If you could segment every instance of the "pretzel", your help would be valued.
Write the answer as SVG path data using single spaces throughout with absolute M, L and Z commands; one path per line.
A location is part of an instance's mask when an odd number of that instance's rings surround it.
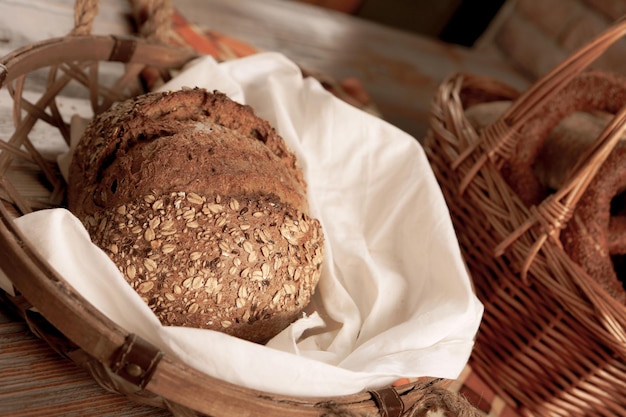
M 613 261 L 615 257 L 626 254 L 626 215 L 622 213 L 611 213 L 612 203 L 616 197 L 622 194 L 626 186 L 626 144 L 622 144 L 611 153 L 594 178 L 580 200 L 575 209 L 573 217 L 561 234 L 561 239 L 564 249 L 573 261 L 580 265 L 591 276 L 599 282 L 608 293 L 626 306 L 626 291 L 620 281 Z
M 613 114 L 617 113 L 621 107 L 626 104 L 626 80 L 615 75 L 598 71 L 591 71 L 580 74 L 576 77 L 562 90 L 557 93 L 555 97 L 542 106 L 518 132 L 524 140 L 519 141 L 510 159 L 504 164 L 501 174 L 526 205 L 539 204 L 550 192 L 547 186 L 540 181 L 534 170 L 534 163 L 546 140 L 553 129 L 568 115 L 578 111 L 593 111 L 598 110 Z
M 538 176 L 537 172 L 563 165 L 556 158 L 572 159 L 568 163 L 573 167 L 581 153 L 579 144 L 572 142 L 585 133 L 579 124 L 585 120 L 578 118 L 579 126 L 555 137 L 556 126 L 568 116 L 578 111 L 603 111 L 615 115 L 626 103 L 626 80 L 611 74 L 594 71 L 579 75 L 542 108 L 520 131 L 523 138 L 512 157 L 503 168 L 503 177 L 527 205 L 539 204 L 552 190 L 549 185 Z M 612 206 L 626 188 L 626 143 L 620 143 L 613 151 L 600 168 L 575 208 L 573 217 L 562 232 L 561 237 L 564 249 L 574 262 L 578 264 L 612 296 L 626 305 L 626 291 L 618 279 L 613 260 L 626 253 L 626 213 L 612 213 Z M 590 145 L 602 129 L 601 125 L 595 128 L 596 135 L 584 139 L 585 145 Z M 551 165 L 549 160 L 540 163 L 541 155 L 554 154 Z M 564 173 L 552 173 L 546 175 L 565 177 Z

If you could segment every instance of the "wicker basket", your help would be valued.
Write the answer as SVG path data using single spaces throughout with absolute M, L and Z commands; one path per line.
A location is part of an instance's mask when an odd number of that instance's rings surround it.
M 523 136 L 516 133 L 528 120 L 575 76 L 581 73 L 598 57 L 626 33 L 626 22 L 620 21 L 594 39 L 521 94 L 498 81 L 468 74 L 456 74 L 441 84 L 432 106 L 430 128 L 425 141 L 426 151 L 449 206 L 460 243 L 481 300 L 485 305 L 485 314 L 470 365 L 501 396 L 524 415 L 543 416 L 626 416 L 626 306 L 619 303 L 567 256 L 559 244 L 559 232 L 567 223 L 577 202 L 624 130 L 625 110 L 616 114 L 611 125 L 594 142 L 595 149 L 586 161 L 574 171 L 559 190 L 536 206 L 527 207 L 503 178 L 502 166 Z M 474 104 L 509 99 L 513 105 L 495 122 L 478 133 L 467 120 L 467 109 Z
M 105 388 L 123 394 L 136 401 L 170 409 L 174 415 L 251 416 L 413 415 L 417 416 L 441 408 L 452 415 L 477 416 L 474 408 L 459 395 L 445 389 L 445 381 L 438 378 L 425 378 L 398 386 L 333 398 L 296 398 L 255 391 L 231 384 L 198 372 L 113 323 L 82 298 L 38 255 L 21 235 L 14 222 L 15 217 L 36 210 L 63 205 L 65 186 L 55 164 L 36 148 L 30 135 L 36 123 L 50 124 L 58 131 L 58 137 L 69 141 L 69 117 L 56 99 L 70 88 L 72 96 L 90 99 L 94 114 L 100 113 L 116 101 L 145 92 L 140 74 L 157 75 L 165 80 L 175 71 L 197 56 L 196 52 L 145 39 L 90 35 L 95 9 L 93 0 L 76 2 L 76 28 L 68 36 L 30 45 L 14 52 L 0 60 L 0 81 L 13 99 L 13 135 L 0 143 L 0 242 L 1 268 L 14 285 L 18 295 L 13 296 L 0 291 L 0 301 L 13 305 L 35 334 L 48 342 L 56 351 L 89 370 L 95 379 Z M 31 76 L 40 79 L 47 79 L 46 87 L 37 100 L 28 100 L 23 94 Z M 119 67 L 119 76 L 102 80 L 100 68 L 112 65 Z M 147 21 L 157 26 L 155 15 L 155 11 Z

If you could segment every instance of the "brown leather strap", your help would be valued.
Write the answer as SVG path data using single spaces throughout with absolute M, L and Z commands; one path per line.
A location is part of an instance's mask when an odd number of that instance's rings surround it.
M 124 345 L 119 349 L 111 370 L 116 374 L 128 381 L 142 388 L 146 386 L 155 370 L 158 363 L 163 356 L 162 352 L 145 340 L 134 334 L 130 334 L 126 338 Z
M 132 38 L 126 38 L 118 36 L 112 36 L 115 42 L 111 51 L 110 55 L 108 59 L 110 61 L 127 63 L 131 60 L 133 56 L 137 46 L 137 41 Z
M 404 404 L 397 392 L 392 386 L 384 389 L 376 391 L 369 391 L 377 405 L 379 409 L 381 417 L 401 417 L 404 412 Z

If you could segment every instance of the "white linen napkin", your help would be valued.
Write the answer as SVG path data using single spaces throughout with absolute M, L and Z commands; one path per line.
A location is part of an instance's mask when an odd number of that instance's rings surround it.
M 344 395 L 385 386 L 399 378 L 429 376 L 456 379 L 467 362 L 484 308 L 475 296 L 460 253 L 448 210 L 421 146 L 416 139 L 389 124 L 332 96 L 314 79 L 302 77 L 299 68 L 280 53 L 263 53 L 219 64 L 211 56 L 198 59 L 161 89 L 168 90 L 195 86 L 222 91 L 238 102 L 251 105 L 258 115 L 270 121 L 298 157 L 307 179 L 311 214 L 320 220 L 325 234 L 325 259 L 318 289 L 304 317 L 263 346 L 208 330 L 162 326 L 138 295 L 130 288 L 108 257 L 91 243 L 81 223 L 65 209 L 43 210 L 20 217 L 16 222 L 36 248 L 71 285 L 112 320 L 203 372 L 238 385 L 279 394 L 299 396 L 327 396 Z M 10 283 L 0 280 L 0 285 L 10 291 Z

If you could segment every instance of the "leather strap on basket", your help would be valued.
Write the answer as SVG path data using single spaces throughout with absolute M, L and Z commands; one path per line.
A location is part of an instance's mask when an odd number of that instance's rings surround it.
M 379 409 L 379 413 L 381 417 L 401 417 L 405 411 L 404 404 L 397 391 L 392 386 L 384 389 L 376 391 L 369 391 Z
M 114 36 L 115 43 L 111 51 L 108 61 L 112 61 L 125 63 L 129 62 L 132 58 L 134 54 L 137 47 L 137 41 L 131 38 L 126 38 L 122 37 Z
M 126 337 L 126 341 L 118 351 L 111 368 L 112 372 L 143 389 L 150 380 L 158 364 L 163 357 L 163 353 L 151 344 L 135 334 L 131 334 Z

